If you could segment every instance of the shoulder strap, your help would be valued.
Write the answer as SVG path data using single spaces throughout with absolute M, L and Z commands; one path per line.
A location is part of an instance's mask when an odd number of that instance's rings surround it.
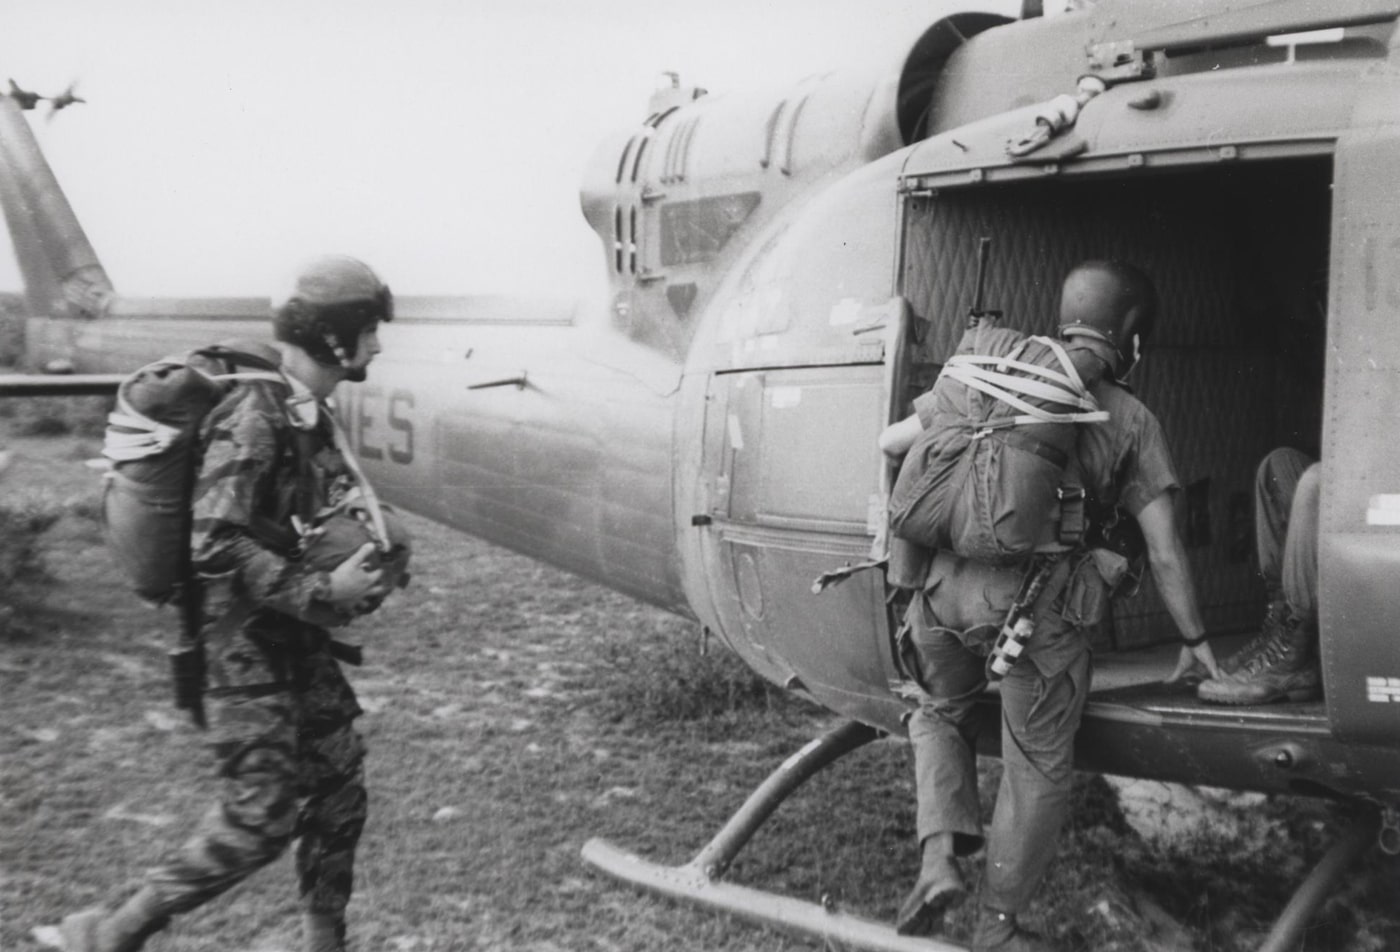
M 389 535 L 381 506 L 374 488 L 365 475 L 335 414 L 331 413 L 330 418 L 335 444 L 353 475 L 364 499 L 381 551 L 389 552 Z
M 311 524 L 316 514 L 316 507 L 313 488 L 314 478 L 312 462 L 316 447 L 315 430 L 292 426 L 291 430 L 297 475 L 295 506 L 297 518 L 301 524 L 298 531 L 304 532 Z
M 130 403 L 123 386 L 118 388 L 116 409 L 107 416 L 108 428 L 104 435 L 103 455 L 116 463 L 140 459 L 159 454 L 169 449 L 182 434 L 182 430 L 159 422 L 135 409 Z M 245 359 L 267 369 L 210 374 L 193 365 L 185 357 L 168 357 L 147 366 L 181 366 L 214 383 L 260 380 L 286 384 L 286 379 L 275 367 L 255 355 L 246 355 L 230 351 L 215 354 L 216 349 L 195 352 L 223 358 L 232 355 L 240 362 Z
M 1008 356 L 994 356 L 970 354 L 950 357 L 942 372 L 954 380 L 1020 410 L 1021 414 L 1004 421 L 1001 425 L 1010 426 L 1034 423 L 1089 423 L 1106 421 L 1109 417 L 1088 391 L 1061 344 L 1051 338 L 1035 337 L 1022 341 Z M 1032 340 L 1051 349 L 1060 367 L 1059 371 L 1018 359 Z M 1074 408 L 1068 412 L 1049 411 L 1023 398 L 1036 399 Z

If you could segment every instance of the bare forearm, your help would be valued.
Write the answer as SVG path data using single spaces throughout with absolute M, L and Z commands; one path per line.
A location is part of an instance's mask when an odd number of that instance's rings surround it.
M 884 428 L 879 438 L 880 449 L 889 458 L 896 459 L 906 453 L 916 440 L 923 429 L 921 421 L 917 415 L 912 415 Z
M 1205 630 L 1193 581 L 1185 555 L 1178 542 L 1176 546 L 1178 551 L 1165 558 L 1152 558 L 1152 570 L 1157 587 L 1169 614 L 1185 639 L 1195 639 L 1201 636 Z
M 1196 639 L 1204 633 L 1204 626 L 1185 548 L 1175 527 L 1173 501 L 1170 494 L 1164 493 L 1146 506 L 1137 517 L 1147 543 L 1149 560 L 1158 589 L 1170 615 L 1185 639 Z

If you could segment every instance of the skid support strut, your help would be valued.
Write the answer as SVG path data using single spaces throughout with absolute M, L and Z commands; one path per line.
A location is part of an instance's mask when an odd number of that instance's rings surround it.
M 740 850 L 787 796 L 827 765 L 881 735 L 876 729 L 852 721 L 807 744 L 786 761 L 757 788 L 714 838 L 689 862 L 681 866 L 663 866 L 622 851 L 600 839 L 589 840 L 582 849 L 583 859 L 601 872 L 649 892 L 718 911 L 798 935 L 826 941 L 829 945 L 886 952 L 965 952 L 961 947 L 935 940 L 897 935 L 890 925 L 832 910 L 826 906 L 719 881 Z
M 1259 952 L 1292 952 L 1300 946 L 1307 924 L 1350 866 L 1376 842 L 1381 825 L 1380 811 L 1371 805 L 1363 805 L 1360 814 L 1350 827 L 1342 834 L 1295 892 L 1269 933 Z

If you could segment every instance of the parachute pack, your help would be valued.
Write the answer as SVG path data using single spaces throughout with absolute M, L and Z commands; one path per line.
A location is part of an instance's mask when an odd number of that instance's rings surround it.
M 925 427 L 907 453 L 890 496 L 890 531 L 905 541 L 998 565 L 1015 564 L 1042 547 L 1060 542 L 1059 527 L 1053 517 L 1062 502 L 1083 500 L 1083 487 L 1066 486 L 1066 471 L 1078 436 L 1076 425 L 1107 420 L 1060 341 L 1044 337 L 1030 337 L 981 317 L 969 327 L 932 388 L 915 403 Z
M 278 369 L 280 354 L 267 344 L 233 341 L 154 361 L 130 374 L 118 388 L 116 410 L 109 415 L 102 454 L 112 462 L 103 497 L 104 524 L 109 547 L 125 570 L 136 595 L 160 605 L 175 600 L 188 577 L 190 501 L 199 451 L 198 434 L 202 419 L 241 381 L 262 380 L 288 386 Z

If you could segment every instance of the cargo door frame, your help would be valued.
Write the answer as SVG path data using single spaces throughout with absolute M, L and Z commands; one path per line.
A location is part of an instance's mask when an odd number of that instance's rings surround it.
M 908 287 L 911 202 L 1009 187 L 1024 187 L 1043 181 L 1051 188 L 1064 184 L 1142 180 L 1145 176 L 1207 173 L 1215 169 L 1260 165 L 1280 160 L 1329 160 L 1335 164 L 1337 132 L 1313 131 L 1267 140 L 1238 139 L 1229 144 L 1187 143 L 1118 149 L 1077 139 L 1077 133 L 1069 133 L 1064 143 L 1054 139 L 1044 155 L 1017 162 L 1007 158 L 1002 145 L 1026 124 L 1024 116 L 1015 116 L 951 130 L 921 144 L 909 158 L 900 177 L 899 273 L 895 290 L 915 304 L 916 294 Z M 917 377 L 933 375 L 941 365 L 931 362 L 915 367 L 907 361 L 900 378 L 905 381 L 906 397 L 911 386 L 925 383 Z M 1240 624 L 1258 624 L 1255 617 L 1236 623 L 1237 607 L 1221 603 L 1220 614 L 1230 618 L 1220 630 L 1240 630 Z M 948 336 L 949 353 L 960 332 Z M 892 412 L 902 405 L 898 390 Z

